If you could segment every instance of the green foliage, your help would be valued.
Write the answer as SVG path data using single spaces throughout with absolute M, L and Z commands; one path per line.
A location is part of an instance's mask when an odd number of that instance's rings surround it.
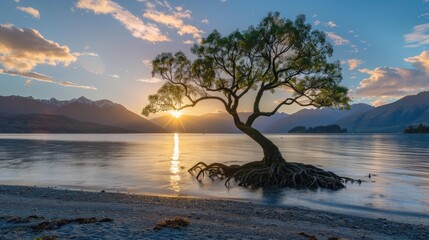
M 182 51 L 175 54 L 163 53 L 157 56 L 152 62 L 153 67 L 152 75 L 167 81 L 155 94 L 149 96 L 149 103 L 143 110 L 144 115 L 161 111 L 182 109 L 195 106 L 200 101 L 210 99 L 220 101 L 228 112 L 236 117 L 241 98 L 251 92 L 256 93 L 253 105 L 253 113 L 248 119 L 246 123 L 249 127 L 258 116 L 271 116 L 283 105 L 298 104 L 302 106 L 331 107 L 348 108 L 349 97 L 347 88 L 340 85 L 342 79 L 340 63 L 327 61 L 333 55 L 333 48 L 326 40 L 324 32 L 311 29 L 311 25 L 306 23 L 304 15 L 299 15 L 295 21 L 281 18 L 279 12 L 269 13 L 257 26 L 252 26 L 244 31 L 235 31 L 223 37 L 217 30 L 209 34 L 200 44 L 196 44 L 191 50 L 195 56 L 195 60 L 188 59 Z M 285 98 L 274 108 L 266 111 L 260 110 L 260 103 L 265 93 L 273 93 L 279 88 L 288 90 L 280 92 Z

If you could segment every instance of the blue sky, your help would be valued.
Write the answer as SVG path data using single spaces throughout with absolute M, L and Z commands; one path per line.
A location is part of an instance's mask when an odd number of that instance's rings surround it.
M 305 14 L 314 28 L 324 31 L 334 46 L 333 60 L 343 61 L 343 84 L 350 88 L 354 102 L 364 102 L 375 105 L 385 104 L 404 96 L 429 89 L 429 54 L 426 50 L 429 43 L 429 1 L 421 0 L 408 1 L 400 0 L 383 1 L 365 0 L 354 1 L 334 0 L 327 1 L 287 0 L 217 0 L 165 1 L 131 0 L 124 1 L 92 0 L 59 1 L 54 0 L 3 0 L 0 4 L 0 95 L 18 95 L 45 98 L 69 99 L 84 96 L 93 100 L 108 99 L 122 104 L 138 114 L 147 102 L 147 95 L 154 93 L 163 83 L 151 78 L 149 62 L 159 53 L 182 51 L 188 53 L 191 45 L 215 29 L 226 35 L 236 29 L 244 30 L 251 25 L 255 25 L 270 11 L 279 11 L 283 17 L 293 19 L 299 14 Z M 187 112 L 193 114 L 216 111 L 221 106 L 206 103 Z M 281 91 L 265 99 L 266 108 L 270 106 L 281 97 Z M 297 110 L 297 106 L 287 106 L 280 110 L 291 113 Z M 245 105 L 242 110 L 248 110 Z

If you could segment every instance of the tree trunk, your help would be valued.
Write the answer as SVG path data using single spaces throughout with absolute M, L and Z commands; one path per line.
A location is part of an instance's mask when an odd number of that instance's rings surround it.
M 270 140 L 267 138 L 260 132 L 258 130 L 243 123 L 236 123 L 236 127 L 255 141 L 260 145 L 263 150 L 264 156 L 264 157 L 263 161 L 265 166 L 270 166 L 274 163 L 276 162 L 285 161 L 280 152 L 278 147 Z

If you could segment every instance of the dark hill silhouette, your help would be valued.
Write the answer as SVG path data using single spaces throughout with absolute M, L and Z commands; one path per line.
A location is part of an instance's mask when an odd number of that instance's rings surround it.
M 73 99 L 69 101 L 60 101 L 53 98 L 49 100 L 40 100 L 30 97 L 10 96 L 8 97 L 0 97 L 0 113 L 15 114 L 22 114 L 37 113 L 64 116 L 80 121 L 96 123 L 96 124 L 107 125 L 125 129 L 135 132 L 163 132 L 164 130 L 158 126 L 153 124 L 146 119 L 130 111 L 123 106 L 107 100 L 92 101 L 83 97 L 77 99 Z
M 370 110 L 375 107 L 366 104 L 360 103 L 351 105 L 350 110 L 342 110 L 329 108 L 313 109 L 303 109 L 285 118 L 278 120 L 266 128 L 264 132 L 275 133 L 286 133 L 293 128 L 298 126 L 311 127 L 321 126 L 326 125 L 330 125 L 334 123 L 340 119 L 348 116 L 362 113 Z
M 133 131 L 110 126 L 106 126 L 94 123 L 79 121 L 63 116 L 44 114 L 4 114 L 3 112 L 0 116 L 0 133 L 128 133 Z
M 349 132 L 401 132 L 410 125 L 429 124 L 429 92 L 421 92 L 420 94 L 407 96 L 395 102 L 385 105 L 376 108 L 362 114 L 347 117 L 336 122 L 339 126 L 347 128 Z

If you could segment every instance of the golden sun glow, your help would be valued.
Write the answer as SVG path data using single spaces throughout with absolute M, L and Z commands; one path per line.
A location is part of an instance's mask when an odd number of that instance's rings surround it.
M 179 111 L 175 110 L 170 112 L 172 116 L 176 118 L 180 118 L 181 114 L 182 116 L 182 111 Z

